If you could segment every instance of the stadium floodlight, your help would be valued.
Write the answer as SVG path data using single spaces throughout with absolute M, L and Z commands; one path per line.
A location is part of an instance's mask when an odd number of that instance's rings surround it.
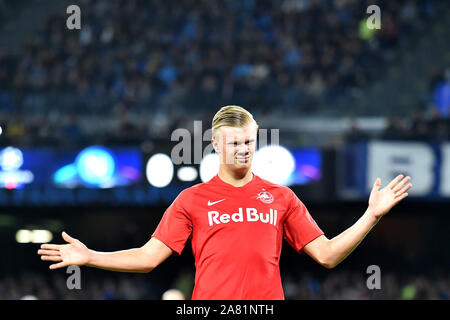
M 52 234 L 49 230 L 32 230 L 32 237 L 31 242 L 34 243 L 45 243 L 49 242 L 53 239 L 53 235 Z
M 210 180 L 218 173 L 220 165 L 220 158 L 218 154 L 216 153 L 211 153 L 205 156 L 204 156 L 200 163 L 200 177 L 202 181 L 202 182 L 206 182 Z
M 11 171 L 15 170 L 19 168 L 23 165 L 23 154 L 21 150 L 17 148 L 11 147 L 5 147 L 0 153 L 0 165 L 4 171 Z
M 152 186 L 160 188 L 167 186 L 172 180 L 174 173 L 174 167 L 171 159 L 168 155 L 161 153 L 157 153 L 150 158 L 147 163 L 146 168 L 146 176 L 148 181 Z
M 197 179 L 198 175 L 197 169 L 191 166 L 186 166 L 179 168 L 179 170 L 177 172 L 177 176 L 179 180 L 184 181 L 195 181 L 193 180 Z
M 32 237 L 32 233 L 31 230 L 21 229 L 17 231 L 16 234 L 15 239 L 16 237 L 16 242 L 21 243 L 27 243 L 31 242 Z
M 24 184 L 30 183 L 34 180 L 34 176 L 32 172 L 28 170 L 20 170 L 20 168 L 24 163 L 24 157 L 22 152 L 20 149 L 12 147 L 6 147 L 0 151 L 0 187 L 3 187 L 7 189 L 19 189 L 23 188 Z
M 252 170 L 256 175 L 273 183 L 284 185 L 289 185 L 290 178 L 295 169 L 295 161 L 294 157 L 290 151 L 284 147 L 277 145 L 271 145 L 260 148 L 255 154 L 252 166 Z
M 93 146 L 87 148 L 80 152 L 75 161 L 77 169 L 79 176 L 86 184 L 93 185 L 98 185 L 106 183 L 112 179 L 115 171 L 115 162 L 112 153 L 108 149 L 101 147 L 97 146 Z
M 21 229 L 16 232 L 16 241 L 19 243 L 46 243 L 50 242 L 53 238 L 53 233 L 48 230 L 41 229 L 33 230 Z

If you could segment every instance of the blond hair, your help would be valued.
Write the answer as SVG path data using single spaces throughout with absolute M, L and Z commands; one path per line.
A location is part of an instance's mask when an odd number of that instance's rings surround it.
M 236 127 L 241 128 L 253 123 L 254 123 L 258 129 L 258 125 L 254 119 L 251 113 L 245 109 L 239 106 L 233 105 L 229 105 L 221 108 L 215 115 L 212 121 L 212 135 L 214 136 L 216 130 L 223 126 Z

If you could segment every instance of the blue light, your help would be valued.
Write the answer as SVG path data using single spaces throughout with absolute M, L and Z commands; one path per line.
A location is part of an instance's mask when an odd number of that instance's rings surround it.
M 77 171 L 76 167 L 72 164 L 63 167 L 56 171 L 54 175 L 54 182 L 58 184 L 65 184 L 74 179 L 77 177 Z
M 110 184 L 114 178 L 115 166 L 115 161 L 112 152 L 103 147 L 97 146 L 93 146 L 87 148 L 80 152 L 76 159 L 75 164 L 80 178 L 87 184 L 96 186 L 101 185 Z

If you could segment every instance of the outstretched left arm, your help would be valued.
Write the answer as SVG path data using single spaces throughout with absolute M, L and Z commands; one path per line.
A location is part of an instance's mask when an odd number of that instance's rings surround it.
M 304 248 L 305 252 L 319 263 L 327 268 L 333 268 L 341 262 L 355 249 L 368 233 L 391 208 L 408 196 L 407 191 L 412 187 L 411 183 L 406 184 L 412 178 L 400 175 L 393 179 L 384 189 L 380 189 L 381 181 L 378 177 L 373 186 L 369 199 L 369 204 L 367 210 L 359 220 L 345 231 L 330 240 L 323 235 L 308 243 Z

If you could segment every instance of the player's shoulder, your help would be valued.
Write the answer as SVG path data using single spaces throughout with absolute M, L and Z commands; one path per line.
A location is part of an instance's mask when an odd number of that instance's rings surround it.
M 191 197 L 196 195 L 197 194 L 204 192 L 205 189 L 211 186 L 211 181 L 206 181 L 208 182 L 203 182 L 195 184 L 182 190 L 179 195 L 179 197 Z
M 179 196 L 184 197 L 193 195 L 199 191 L 200 189 L 201 191 L 201 185 L 205 183 L 199 183 L 194 185 L 193 185 L 184 189 L 180 192 Z

